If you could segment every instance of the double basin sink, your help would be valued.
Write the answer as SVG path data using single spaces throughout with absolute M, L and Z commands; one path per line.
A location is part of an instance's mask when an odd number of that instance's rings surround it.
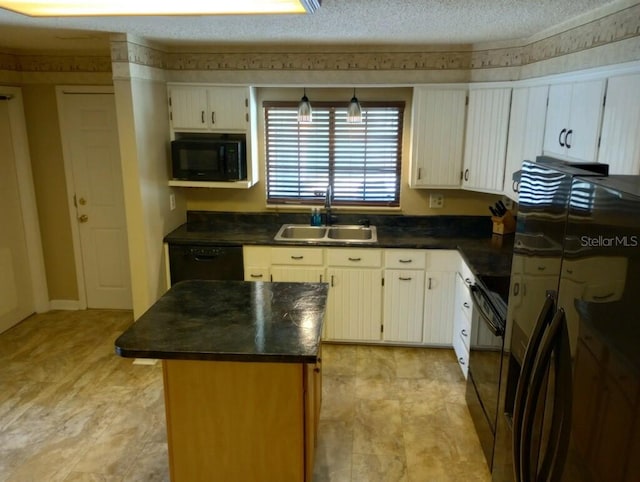
M 319 226 L 315 226 L 296 224 L 283 224 L 274 238 L 275 241 L 295 241 L 312 243 L 315 242 L 343 244 L 356 243 L 360 244 L 373 243 L 377 242 L 377 232 L 375 226 L 345 225 Z

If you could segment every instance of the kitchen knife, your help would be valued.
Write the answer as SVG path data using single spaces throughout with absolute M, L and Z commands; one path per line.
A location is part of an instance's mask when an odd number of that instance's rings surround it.
M 498 217 L 500 216 L 494 207 L 490 206 L 489 205 L 489 209 L 491 213 L 494 217 Z
M 507 209 L 503 202 L 501 201 L 502 200 L 498 201 L 498 204 L 501 209 L 501 215 L 502 215 L 506 214 L 507 210 Z

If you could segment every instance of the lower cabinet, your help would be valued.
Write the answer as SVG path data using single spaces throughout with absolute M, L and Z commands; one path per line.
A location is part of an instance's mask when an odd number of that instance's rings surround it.
M 271 248 L 271 265 L 270 269 L 271 281 L 306 282 L 320 282 L 324 281 L 324 248 Z
M 383 342 L 435 346 L 455 346 L 460 335 L 453 325 L 457 315 L 456 282 L 462 261 L 457 250 L 391 249 L 281 246 L 244 246 L 245 281 L 327 282 L 330 286 L 323 336 L 324 340 L 354 342 Z
M 331 340 L 356 341 L 380 341 L 382 329 L 382 250 L 362 249 L 337 249 L 327 249 L 327 280 L 330 284 L 327 312 L 325 338 Z
M 467 378 L 468 372 L 471 325 L 473 317 L 473 307 L 470 292 L 468 286 L 473 280 L 463 272 L 456 275 L 455 282 L 455 293 L 453 323 L 453 347 L 460 367 L 465 378 Z

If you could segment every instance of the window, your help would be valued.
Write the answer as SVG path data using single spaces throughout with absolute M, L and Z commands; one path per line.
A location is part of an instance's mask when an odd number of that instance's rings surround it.
M 322 202 L 328 185 L 332 186 L 335 205 L 382 206 L 395 207 L 399 206 L 404 102 L 388 102 L 362 103 L 363 122 L 359 124 L 350 124 L 346 122 L 347 105 L 343 102 L 313 102 L 313 123 L 301 124 L 297 123 L 297 103 L 287 102 L 264 102 L 266 147 L 267 202 L 271 204 L 302 203 L 312 204 Z

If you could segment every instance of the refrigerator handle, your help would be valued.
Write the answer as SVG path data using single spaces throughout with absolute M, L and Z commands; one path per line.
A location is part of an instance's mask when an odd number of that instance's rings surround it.
M 515 482 L 522 482 L 520 465 L 522 449 L 522 424 L 526 398 L 528 394 L 535 361 L 546 329 L 550 323 L 553 316 L 554 298 L 548 294 L 536 322 L 531 337 L 526 349 L 517 386 L 513 411 L 512 452 Z
M 554 410 L 551 428 L 550 437 L 555 437 L 556 441 L 550 440 L 544 453 L 543 463 L 535 467 L 531 466 L 532 443 L 538 411 L 539 394 L 544 392 L 544 385 L 547 381 L 553 354 L 562 338 L 562 327 L 567 325 L 563 309 L 559 310 L 554 316 L 545 336 L 535 361 L 531 379 L 530 389 L 526 399 L 522 422 L 522 443 L 520 455 L 520 470 L 522 482 L 550 481 L 538 468 L 549 471 L 553 468 L 555 473 L 560 472 L 565 460 L 556 460 L 560 432 L 565 434 L 562 425 L 570 425 L 570 413 L 563 413 L 561 409 L 556 413 L 556 400 L 554 399 Z
M 572 363 L 568 329 L 565 313 L 562 309 L 558 311 L 560 317 L 558 330 L 554 346 L 555 353 L 554 362 L 555 375 L 553 411 L 548 443 L 541 466 L 539 479 L 551 482 L 560 481 L 566 459 L 570 441 L 572 404 L 573 400 L 572 369 Z

